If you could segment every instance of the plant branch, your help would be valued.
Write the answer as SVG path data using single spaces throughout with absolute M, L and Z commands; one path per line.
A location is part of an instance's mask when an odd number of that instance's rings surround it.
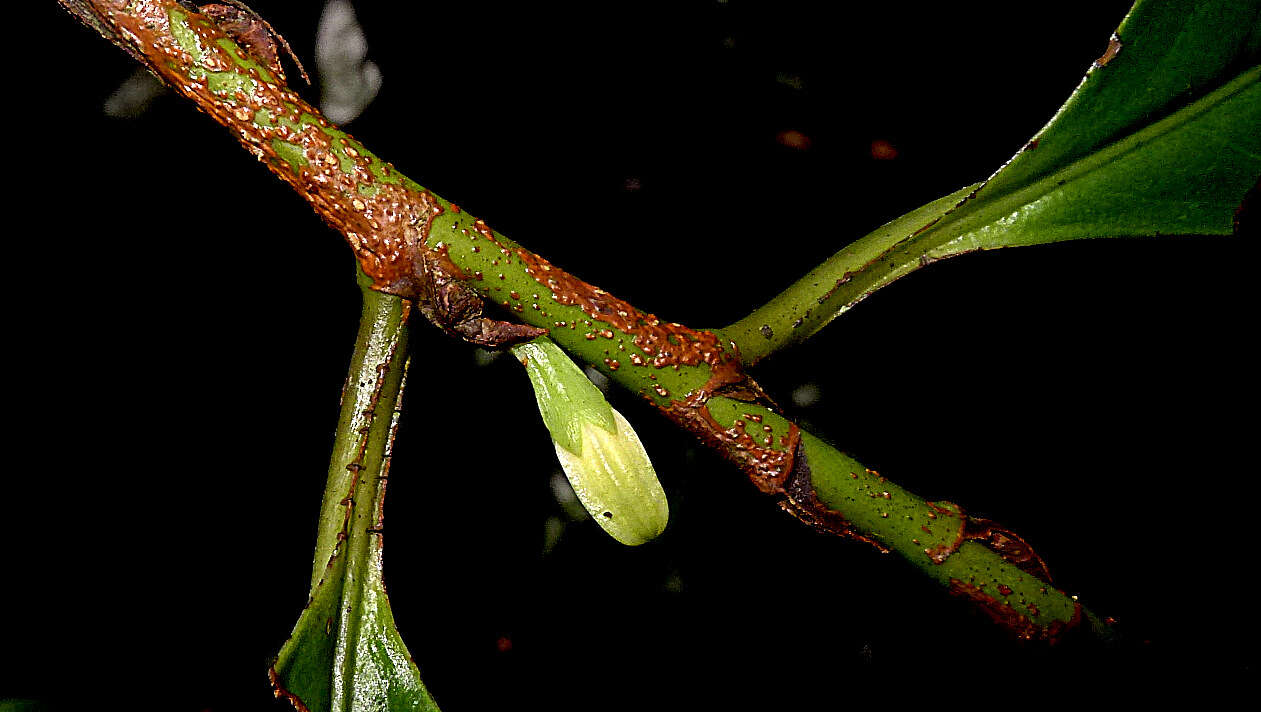
M 392 415 L 401 403 L 408 339 L 407 318 L 411 309 L 407 302 L 370 289 L 368 280 L 356 270 L 363 300 L 359 327 L 345 384 L 342 391 L 339 417 L 319 520 L 337 525 L 323 528 L 318 532 L 311 579 L 311 591 L 315 589 L 326 575 L 328 563 L 339 554 L 349 528 L 354 503 L 347 500 L 347 493 L 355 492 L 363 471 L 370 471 L 381 477 L 387 474 L 396 424 Z M 361 515 L 376 514 L 380 504 L 362 509 Z M 384 499 L 383 483 L 376 499 Z
M 899 262 L 888 259 L 894 248 L 956 206 L 981 185 L 976 184 L 929 203 L 883 226 L 864 237 L 848 245 L 754 312 L 721 330 L 724 336 L 738 345 L 743 362 L 749 366 L 787 346 L 804 341 L 869 294 L 923 265 L 918 255 Z
M 294 187 L 333 228 L 345 235 L 374 289 L 412 299 L 427 313 L 458 304 L 462 312 L 481 313 L 460 290 L 499 306 L 651 403 L 666 416 L 741 467 L 761 491 L 778 496 L 786 510 L 820 529 L 869 541 L 887 551 L 897 552 L 960 595 L 972 600 L 1020 637 L 1054 639 L 1083 620 L 1077 601 L 1046 583 L 1045 568 L 1019 537 L 988 522 L 972 519 L 950 503 L 931 503 L 904 491 L 789 422 L 744 370 L 739 342 L 722 332 L 699 330 L 659 319 L 567 273 L 411 181 L 332 124 L 284 84 L 264 60 L 244 50 L 209 19 L 185 9 L 173 0 L 93 0 L 92 4 L 144 57 L 145 64 L 178 92 L 226 127 L 276 175 Z M 322 538 L 319 551 L 328 551 L 331 541 Z M 886 239 L 896 242 L 898 231 L 890 230 Z

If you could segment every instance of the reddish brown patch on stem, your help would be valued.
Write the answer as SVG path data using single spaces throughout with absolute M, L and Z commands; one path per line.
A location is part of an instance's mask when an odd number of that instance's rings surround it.
M 406 180 L 396 179 L 393 167 L 366 153 L 353 139 L 334 128 L 320 113 L 283 83 L 266 80 L 257 69 L 240 67 L 230 51 L 215 41 L 228 35 L 260 65 L 268 66 L 280 78 L 275 41 L 280 39 L 265 22 L 236 2 L 208 5 L 202 14 L 191 13 L 173 0 L 92 0 L 97 13 L 108 21 L 117 36 L 128 39 L 152 72 L 210 116 L 233 131 L 242 145 L 297 191 L 330 226 L 344 235 L 376 290 L 418 302 L 424 315 L 448 332 L 486 346 L 499 346 L 535 337 L 545 330 L 481 317 L 482 303 L 473 290 L 460 284 L 465 277 L 443 251 L 428 249 L 427 241 L 432 221 L 443 209 L 431 194 Z M 194 34 L 200 57 L 195 60 L 170 31 L 169 9 L 186 13 L 188 29 Z M 231 71 L 251 80 L 250 90 L 211 89 L 208 73 Z
M 1020 640 L 1042 640 L 1054 644 L 1062 638 L 1063 634 L 1077 627 L 1082 619 L 1081 604 L 1074 602 L 1074 615 L 1067 621 L 1054 621 L 1045 626 L 1041 626 L 1006 602 L 998 600 L 988 594 L 980 587 L 952 577 L 948 582 L 951 594 L 969 600 L 996 623 L 1005 628 Z M 1036 607 L 1031 604 L 1027 607 L 1031 615 L 1037 615 Z
M 819 296 L 816 300 L 818 304 L 822 305 L 832 298 L 836 291 L 842 286 L 850 281 L 852 277 L 852 273 L 847 271 L 823 294 Z
M 237 68 L 229 51 L 215 43 L 225 32 L 202 16 L 188 14 L 188 27 L 194 32 L 202 55 L 200 66 L 217 72 L 229 67 L 254 81 L 253 93 L 221 94 L 211 91 L 206 78 L 189 78 L 198 65 L 172 37 L 166 10 L 180 9 L 177 3 L 139 0 L 128 9 L 124 0 L 98 0 L 94 2 L 145 55 L 146 65 L 169 85 L 217 121 L 233 130 L 241 144 L 302 196 L 330 226 L 344 234 L 377 289 L 405 283 L 414 272 L 412 261 L 424 242 L 431 220 L 442 210 L 428 192 L 376 180 L 371 169 L 371 159 L 351 149 L 348 142 L 322 130 L 330 126 L 320 113 L 284 84 L 265 81 L 255 69 Z M 253 58 L 263 65 L 274 62 L 275 47 L 259 40 L 242 48 L 263 53 Z M 277 150 L 277 142 L 294 147 L 287 155 L 300 155 L 303 161 L 286 161 Z M 218 16 L 235 12 L 234 8 L 211 4 L 210 11 Z M 270 121 L 254 122 L 259 115 L 270 116 Z
M 492 229 L 481 219 L 474 220 L 474 229 L 486 239 L 493 244 L 502 250 L 506 249 L 504 244 L 499 240 Z
M 970 517 L 966 518 L 963 534 L 966 539 L 979 542 L 1022 570 L 1047 583 L 1051 583 L 1051 575 L 1043 559 L 1015 532 L 1000 526 L 988 519 Z
M 731 362 L 732 356 L 725 352 L 719 339 L 713 332 L 692 329 L 675 322 L 664 322 L 652 314 L 641 312 L 628 303 L 557 268 L 545 259 L 520 247 L 515 252 L 529 275 L 552 291 L 554 300 L 563 305 L 579 307 L 590 319 L 602 322 L 631 337 L 633 342 L 650 358 L 644 362 L 657 368 L 705 365 L 719 367 Z M 493 231 L 478 231 L 494 241 Z
M 812 484 L 811 469 L 803 444 L 798 438 L 791 469 L 783 490 L 786 498 L 779 504 L 783 509 L 804 523 L 822 532 L 854 539 L 871 544 L 884 553 L 888 553 L 889 549 L 879 542 L 858 532 L 848 520 L 839 512 L 830 508 L 820 500 Z
M 935 564 L 941 564 L 955 552 L 964 541 L 976 541 L 998 554 L 1006 561 L 1041 580 L 1050 583 L 1052 578 L 1043 559 L 1016 533 L 998 525 L 990 520 L 966 515 L 958 505 L 948 502 L 928 502 L 929 507 L 933 510 L 929 517 L 939 521 L 935 526 L 957 526 L 957 534 L 951 542 L 927 549 L 924 551 Z
M 934 511 L 928 516 L 937 521 L 933 526 L 943 526 L 948 527 L 954 525 L 953 520 L 957 521 L 957 533 L 954 539 L 950 542 L 925 549 L 925 553 L 936 564 L 941 564 L 958 549 L 964 539 L 965 519 L 959 506 L 950 502 L 928 502 L 927 505 Z M 921 529 L 928 533 L 932 533 L 928 528 L 922 526 Z
M 459 280 L 466 280 L 467 276 L 460 267 L 451 260 L 449 254 L 449 246 L 444 243 L 440 243 L 434 250 L 434 261 L 436 266 L 441 272 Z
M 792 447 L 778 450 L 764 444 L 751 436 L 741 424 L 726 429 L 715 419 L 703 402 L 709 398 L 703 389 L 685 399 L 673 401 L 664 411 L 670 417 L 742 469 L 762 492 L 769 494 L 786 494 L 785 485 L 793 468 L 793 462 L 800 440 L 800 431 L 794 424 L 790 426 L 788 437 Z

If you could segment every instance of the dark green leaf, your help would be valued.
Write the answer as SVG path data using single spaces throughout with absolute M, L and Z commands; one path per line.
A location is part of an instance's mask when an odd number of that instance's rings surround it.
M 1261 23 L 1261 4 L 1253 0 L 1167 0 L 1137 3 L 1068 101 L 1036 137 L 958 210 L 948 230 L 959 237 L 930 254 L 943 257 L 963 251 L 1089 237 L 1168 234 L 1228 234 L 1234 211 L 1261 171 L 1261 94 L 1256 41 Z
M 1022 151 L 986 183 L 986 194 L 1005 193 L 1043 177 L 1144 127 L 1228 83 L 1257 58 L 1255 45 L 1249 48 L 1249 36 L 1255 41 L 1261 18 L 1261 4 L 1251 0 L 1164 0 L 1137 2 L 1072 96 L 1030 143 L 1037 147 Z
M 1261 169 L 1261 68 L 1253 67 L 1212 93 L 1171 114 L 1029 184 L 1003 182 L 1004 194 L 988 183 L 925 236 L 922 245 L 937 243 L 932 249 L 918 251 L 932 260 L 974 250 L 1093 237 L 1140 236 L 1167 234 L 1230 234 L 1235 210 Z M 994 181 L 1004 178 L 1006 171 L 1000 171 Z M 1017 159 L 1034 152 L 1026 149 Z M 1014 171 L 1024 170 L 1013 161 Z

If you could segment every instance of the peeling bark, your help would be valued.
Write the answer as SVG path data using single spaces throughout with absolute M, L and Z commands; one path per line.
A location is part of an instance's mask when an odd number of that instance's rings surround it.
M 1010 631 L 1019 640 L 1040 640 L 1053 644 L 1060 642 L 1066 633 L 1079 627 L 1083 618 L 1081 604 L 1075 604 L 1074 614 L 1067 622 L 1055 621 L 1046 626 L 1037 626 L 1030 618 L 1030 614 L 1037 615 L 1038 611 L 1032 603 L 1025 607 L 1032 610 L 1022 612 L 1018 607 L 1007 601 L 998 599 L 986 592 L 982 587 L 973 585 L 957 579 L 950 579 L 950 591 L 952 595 L 971 601 L 994 622 Z
M 779 504 L 783 509 L 804 523 L 822 532 L 850 538 L 871 544 L 883 553 L 889 553 L 890 549 L 876 540 L 861 533 L 839 512 L 829 507 L 820 500 L 811 480 L 811 468 L 803 445 L 798 441 L 792 468 L 782 491 L 786 498 Z

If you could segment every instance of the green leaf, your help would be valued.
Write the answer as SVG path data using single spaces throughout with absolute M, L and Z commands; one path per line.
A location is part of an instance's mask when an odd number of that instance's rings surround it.
M 1256 42 L 1261 35 L 1261 4 L 1251 0 L 1146 0 L 1136 3 L 1069 99 L 1030 143 L 1034 146 L 1021 151 L 985 185 L 986 194 L 1006 193 L 1060 169 L 1224 86 L 1258 60 Z M 1256 138 L 1255 123 L 1249 133 Z
M 1008 163 L 957 209 L 937 232 L 958 235 L 929 255 L 938 258 L 972 250 L 1082 238 L 1168 234 L 1230 234 L 1235 210 L 1261 170 L 1261 88 L 1256 38 L 1261 32 L 1261 2 L 1209 0 L 1138 2 L 1109 41 L 1109 46 L 1056 116 Z
M 1247 190 L 1255 184 L 1261 165 L 1261 68 L 1253 67 L 1216 91 L 1165 118 L 1027 185 L 1019 185 L 1006 194 L 991 190 L 988 183 L 921 238 L 898 247 L 902 255 L 914 250 L 916 258 L 929 261 L 981 249 L 1035 244 L 1083 238 L 1172 234 L 1230 234 L 1234 213 Z
M 360 272 L 359 283 L 364 296 L 363 314 L 342 406 L 320 521 L 310 599 L 269 673 L 277 695 L 287 697 L 297 709 L 318 712 L 437 710 L 394 624 L 382 577 L 382 524 L 385 481 L 405 372 L 407 308 L 402 300 L 370 290 L 368 280 Z
M 1235 211 L 1261 172 L 1261 0 L 1141 0 L 1136 3 L 1066 103 L 1021 151 L 984 183 L 931 203 L 851 244 L 766 305 L 723 331 L 739 344 L 746 361 L 754 361 L 781 347 L 804 339 L 874 291 L 933 261 L 977 250 L 1086 238 L 1180 234 L 1224 235 L 1232 233 Z

